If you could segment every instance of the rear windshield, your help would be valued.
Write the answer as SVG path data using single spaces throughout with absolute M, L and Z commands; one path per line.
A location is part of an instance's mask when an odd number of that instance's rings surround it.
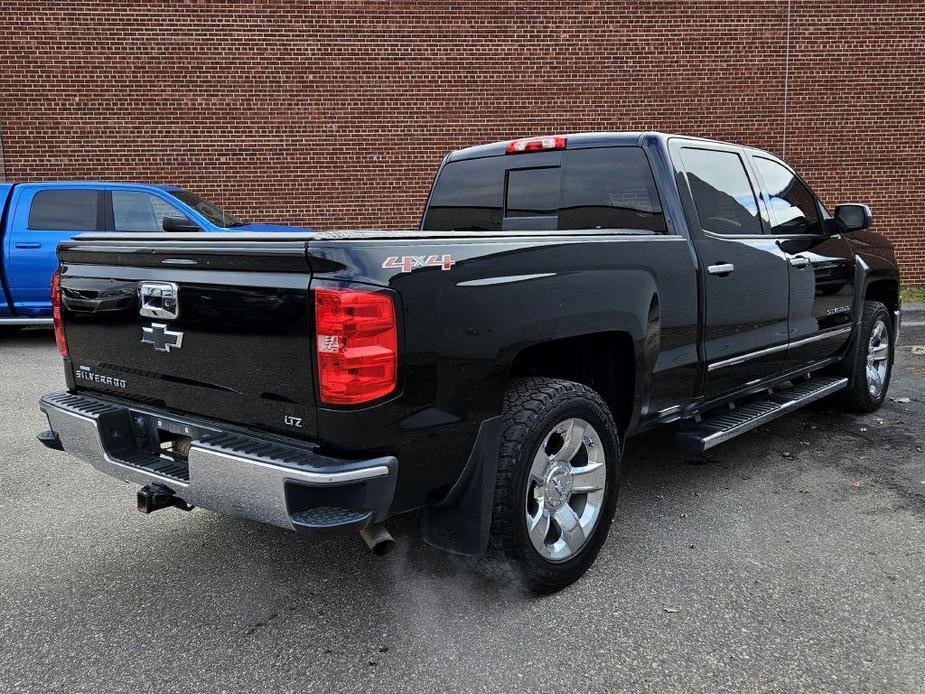
M 444 167 L 435 185 L 422 229 L 440 231 L 498 231 L 520 229 L 582 230 L 587 229 L 632 229 L 662 233 L 666 231 L 665 221 L 649 164 L 643 150 L 637 147 L 606 147 L 490 157 L 452 162 Z

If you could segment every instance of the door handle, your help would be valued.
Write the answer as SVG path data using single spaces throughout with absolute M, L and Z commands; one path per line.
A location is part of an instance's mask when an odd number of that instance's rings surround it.
M 707 268 L 709 274 L 713 275 L 724 276 L 734 271 L 734 264 L 730 263 L 720 263 L 718 264 L 712 265 Z
M 14 246 L 18 249 L 36 249 L 41 248 L 41 242 L 16 242 Z
M 794 267 L 799 268 L 804 268 L 810 264 L 810 260 L 808 258 L 801 256 L 790 256 L 788 259 L 789 264 Z

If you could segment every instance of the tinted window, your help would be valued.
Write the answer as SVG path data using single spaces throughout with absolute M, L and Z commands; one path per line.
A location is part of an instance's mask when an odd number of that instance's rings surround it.
M 490 157 L 452 162 L 443 168 L 434 189 L 423 227 L 428 230 L 502 231 L 506 219 L 538 217 L 533 226 L 519 225 L 515 228 L 601 229 L 626 228 L 664 232 L 666 227 L 651 171 L 643 151 L 635 147 L 608 147 L 565 151 L 561 153 L 561 166 L 542 166 L 548 163 L 559 163 L 559 158 L 544 158 L 548 153 Z
M 28 225 L 30 229 L 46 230 L 94 231 L 98 229 L 97 220 L 100 191 L 85 189 L 61 189 L 40 191 L 35 194 L 30 208 Z
M 683 148 L 682 156 L 690 187 L 702 228 L 716 233 L 754 235 L 762 233 L 755 196 L 740 157 L 736 153 L 690 148 Z
M 627 228 L 666 232 L 666 226 L 652 174 L 644 152 L 636 147 L 613 147 L 565 151 L 559 218 L 559 229 L 616 229 Z
M 818 210 L 814 196 L 804 184 L 787 168 L 771 160 L 755 156 L 754 161 L 770 197 L 773 234 L 818 234 L 822 232 Z
M 558 211 L 560 172 L 559 166 L 550 168 L 522 169 L 509 170 L 508 175 L 507 200 L 505 213 L 507 217 L 556 216 Z
M 487 157 L 448 163 L 442 170 L 433 192 L 423 227 L 428 230 L 501 231 L 505 167 L 510 161 L 503 157 Z
M 191 192 L 183 190 L 169 190 L 169 194 L 183 202 L 203 216 L 215 225 L 226 228 L 242 226 L 243 222 L 230 215 L 207 200 Z
M 112 203 L 114 227 L 115 231 L 138 232 L 150 232 L 163 231 L 163 217 L 184 217 L 185 215 L 175 207 L 161 198 L 148 193 L 133 191 L 112 191 Z

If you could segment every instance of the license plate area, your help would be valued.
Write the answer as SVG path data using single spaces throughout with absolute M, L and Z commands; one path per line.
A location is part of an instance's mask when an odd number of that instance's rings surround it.
M 132 410 L 130 415 L 137 448 L 142 454 L 153 457 L 173 466 L 180 475 L 188 480 L 188 461 L 190 446 L 193 441 L 207 434 L 216 433 L 215 429 L 200 426 L 162 416 Z

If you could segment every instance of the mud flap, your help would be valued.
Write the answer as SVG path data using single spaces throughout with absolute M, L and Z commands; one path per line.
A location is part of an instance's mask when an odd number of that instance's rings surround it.
M 467 555 L 481 554 L 487 546 L 489 536 L 503 420 L 502 415 L 482 421 L 477 438 L 463 472 L 443 501 L 425 510 L 423 517 L 423 539 L 429 544 L 445 551 Z
M 855 375 L 853 367 L 857 359 L 858 351 L 862 346 L 860 340 L 860 332 L 863 319 L 866 288 L 866 282 L 869 266 L 861 257 L 855 256 L 854 292 L 852 300 L 852 330 L 848 348 L 845 353 L 845 357 L 842 362 L 841 372 L 849 378 L 848 389 L 853 388 Z

